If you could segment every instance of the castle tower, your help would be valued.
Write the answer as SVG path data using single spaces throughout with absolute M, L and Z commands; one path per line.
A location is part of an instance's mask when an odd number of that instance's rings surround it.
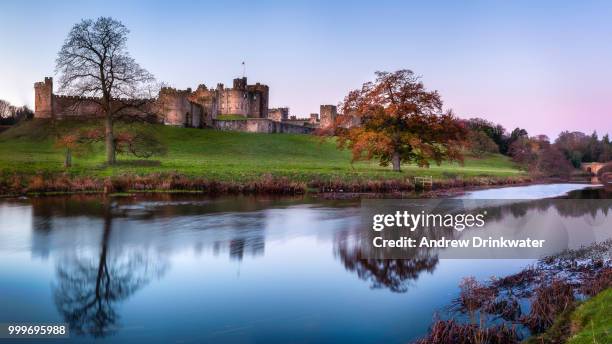
M 333 105 L 321 105 L 320 108 L 320 126 L 323 128 L 329 127 L 334 125 L 336 120 L 337 114 L 337 107 Z
M 316 124 L 319 120 L 319 114 L 317 113 L 311 113 L 309 117 L 309 123 L 314 124 Z
M 246 90 L 247 84 L 247 78 L 245 77 L 241 77 L 243 78 L 237 78 L 233 79 L 233 89 L 236 90 Z
M 159 92 L 157 104 L 164 115 L 163 123 L 167 125 L 182 126 L 192 126 L 192 121 L 193 111 L 191 108 L 188 98 L 191 93 L 191 89 L 183 90 L 179 90 L 169 87 L 162 87 Z
M 53 77 L 45 77 L 44 82 L 37 82 L 34 84 L 35 94 L 35 118 L 50 118 L 54 116 L 53 109 Z
M 254 85 L 247 85 L 248 94 L 249 100 L 249 117 L 262 118 L 266 118 L 269 110 L 268 106 L 269 96 L 269 86 L 257 83 Z

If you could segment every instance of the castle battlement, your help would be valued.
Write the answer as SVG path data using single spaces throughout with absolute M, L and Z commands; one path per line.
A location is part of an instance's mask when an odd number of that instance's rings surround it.
M 249 120 L 253 119 L 255 123 L 277 123 L 260 126 L 268 128 L 262 132 L 286 132 L 283 130 L 301 130 L 288 128 L 303 126 L 305 133 L 317 126 L 325 126 L 333 124 L 338 115 L 336 107 L 332 105 L 321 105 L 320 119 L 317 113 L 305 118 L 289 117 L 289 107 L 269 109 L 269 86 L 258 82 L 249 86 L 246 77 L 232 79 L 232 88 L 226 88 L 223 83 L 217 83 L 216 88 L 209 88 L 204 84 L 199 84 L 195 91 L 190 88 L 182 89 L 171 87 L 161 87 L 156 98 L 119 98 L 111 100 L 121 104 L 123 115 L 144 117 L 148 120 L 175 126 L 198 127 L 208 126 L 213 128 L 216 119 L 223 115 L 242 116 Z M 53 78 L 45 77 L 43 81 L 34 83 L 35 95 L 35 118 L 93 117 L 101 116 L 104 112 L 99 102 L 101 98 L 53 94 Z
M 98 101 L 102 99 L 98 97 L 86 96 L 78 96 L 62 95 L 58 95 L 54 94 L 53 97 L 57 100 L 83 101 Z M 156 98 L 127 98 L 121 97 L 119 98 L 113 98 L 112 100 L 128 104 L 132 103 L 151 102 L 156 100 Z
M 171 87 L 166 87 L 168 86 L 164 87 L 161 87 L 159 92 L 161 93 L 168 94 L 179 94 L 184 95 L 191 94 L 192 92 L 191 88 L 188 88 L 184 90 L 178 89 Z

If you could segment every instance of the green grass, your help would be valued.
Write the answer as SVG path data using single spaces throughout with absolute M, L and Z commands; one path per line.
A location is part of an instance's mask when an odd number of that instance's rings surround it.
M 247 120 L 247 117 L 237 114 L 222 114 L 224 115 L 220 115 L 216 118 L 219 120 Z
M 381 167 L 375 161 L 351 163 L 351 152 L 337 149 L 332 139 L 325 140 L 309 135 L 285 134 L 266 134 L 229 132 L 206 129 L 179 128 L 159 125 L 148 125 L 168 147 L 167 156 L 155 157 L 146 162 L 129 156 L 118 156 L 120 164 L 110 167 L 104 165 L 104 148 L 100 143 L 87 155 L 73 157 L 73 167 L 68 170 L 63 169 L 63 150 L 54 147 L 54 139 L 49 136 L 49 122 L 35 120 L 20 125 L 0 134 L 0 173 L 29 175 L 41 172 L 50 173 L 68 172 L 73 175 L 110 176 L 125 173 L 147 174 L 157 172 L 177 172 L 188 175 L 235 181 L 253 179 L 267 173 L 277 176 L 285 176 L 298 180 L 337 178 L 346 180 L 354 178 L 375 179 L 397 179 L 409 176 L 431 176 L 438 178 L 460 176 L 471 177 L 478 176 L 499 177 L 518 176 L 522 174 L 506 156 L 491 155 L 481 159 L 466 157 L 465 166 L 448 163 L 427 168 L 405 165 L 402 173 L 393 173 L 389 167 Z M 70 121 L 63 121 L 58 124 L 65 132 L 95 124 Z
M 580 305 L 571 315 L 573 327 L 581 329 L 576 333 L 568 340 L 568 344 L 575 344 L 612 343 L 612 288 L 609 288 Z
M 569 308 L 557 317 L 554 324 L 545 332 L 531 337 L 524 341 L 523 344 L 541 344 L 556 343 L 579 344 L 597 344 L 612 343 L 612 287 L 595 296 L 582 303 L 577 304 Z

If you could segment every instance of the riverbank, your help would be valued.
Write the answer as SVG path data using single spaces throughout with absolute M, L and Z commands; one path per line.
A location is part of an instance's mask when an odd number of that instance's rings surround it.
M 434 344 L 457 343 L 457 336 L 467 338 L 462 343 L 472 343 L 471 338 L 477 337 L 488 343 L 517 343 L 528 336 L 526 343 L 559 343 L 608 342 L 612 339 L 612 335 L 605 325 L 612 323 L 612 314 L 609 310 L 612 282 L 612 239 L 579 249 L 565 251 L 554 256 L 546 257 L 518 273 L 503 277 L 493 277 L 488 281 L 481 282 L 472 277 L 466 277 L 460 285 L 460 296 L 447 308 L 452 315 L 450 320 L 438 320 L 431 326 L 429 334 L 415 343 L 422 344 Z M 454 319 L 470 319 L 464 321 Z
M 285 177 L 277 177 L 267 174 L 256 180 L 235 182 L 194 177 L 179 174 L 123 175 L 103 178 L 97 177 L 73 177 L 67 174 L 53 175 L 37 174 L 33 176 L 24 176 L 13 174 L 0 178 L 0 197 L 7 197 L 25 195 L 44 195 L 82 193 L 97 193 L 101 194 L 120 193 L 198 193 L 208 195 L 233 194 L 269 194 L 286 195 L 317 194 L 327 198 L 354 198 L 366 195 L 370 197 L 402 197 L 411 196 L 420 191 L 422 197 L 441 197 L 458 194 L 468 190 L 474 190 L 493 187 L 526 185 L 545 182 L 527 177 L 478 177 L 462 179 L 432 179 L 431 187 L 424 187 L 410 177 L 403 179 L 378 180 L 362 179 L 349 180 L 335 179 L 331 180 L 317 179 L 306 181 L 298 181 Z

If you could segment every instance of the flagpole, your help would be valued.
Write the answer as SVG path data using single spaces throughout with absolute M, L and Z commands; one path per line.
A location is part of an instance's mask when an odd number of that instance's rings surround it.
M 244 61 L 242 63 L 243 70 L 243 74 L 242 76 L 244 79 L 246 72 L 246 65 Z

